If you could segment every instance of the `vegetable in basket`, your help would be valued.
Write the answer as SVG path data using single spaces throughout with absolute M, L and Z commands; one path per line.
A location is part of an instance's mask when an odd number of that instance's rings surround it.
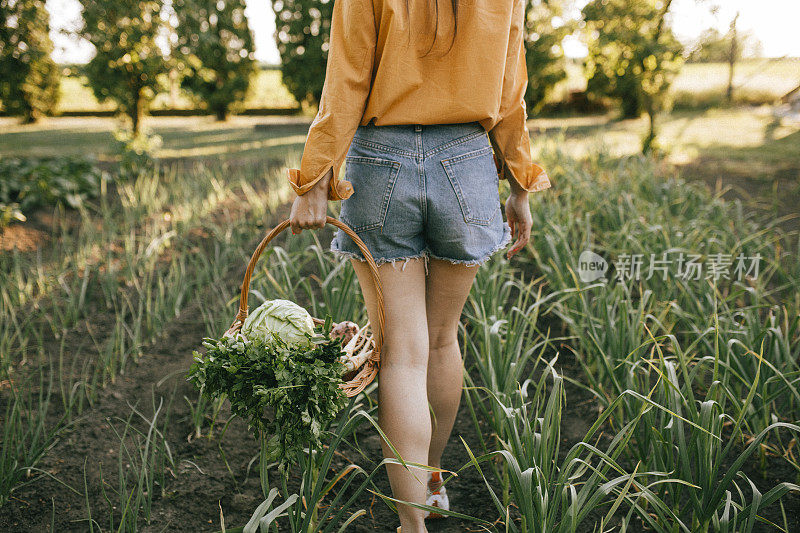
M 273 333 L 277 335 L 286 343 L 310 346 L 310 341 L 307 335 L 314 335 L 314 323 L 310 314 L 303 308 L 294 302 L 283 299 L 267 300 L 254 311 L 248 315 L 242 327 L 242 333 L 249 338 L 260 338 L 266 341 L 270 341 Z
M 246 421 L 256 437 L 268 438 L 267 449 L 270 460 L 277 460 L 281 472 L 286 469 L 306 447 L 321 448 L 324 429 L 346 404 L 346 396 L 340 387 L 346 366 L 341 362 L 343 337 L 334 338 L 331 334 L 333 322 L 329 315 L 318 328 L 303 307 L 285 300 L 273 300 L 266 303 L 254 311 L 252 321 L 244 323 L 243 332 L 216 339 L 204 338 L 205 353 L 194 352 L 194 361 L 188 377 L 207 397 L 214 398 L 226 395 L 230 401 L 232 412 Z

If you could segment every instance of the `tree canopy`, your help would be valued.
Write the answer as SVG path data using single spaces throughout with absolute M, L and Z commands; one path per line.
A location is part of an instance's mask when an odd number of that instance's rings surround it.
M 174 47 L 182 74 L 181 86 L 189 91 L 221 120 L 225 119 L 231 105 L 245 98 L 255 66 L 253 37 L 245 13 L 245 2 L 241 0 L 174 0 L 174 8 L 178 22 L 176 31 L 177 41 Z
M 318 105 L 324 84 L 333 5 L 333 0 L 325 2 L 318 0 L 274 0 L 273 7 L 276 17 L 276 28 L 274 36 L 281 59 L 281 69 L 283 82 L 289 91 L 298 102 Z
M 46 9 L 44 0 L 0 0 L 0 79 L 0 99 L 8 112 L 22 116 L 25 122 L 33 122 L 43 115 L 53 111 L 58 101 L 59 91 L 59 74 L 57 66 L 51 57 L 53 46 L 49 33 L 49 15 Z
M 562 43 L 566 35 L 572 31 L 572 27 L 563 21 L 564 0 L 526 0 L 526 22 L 525 31 L 526 63 L 529 80 L 525 98 L 529 110 L 533 113 L 541 109 L 558 83 L 566 79 L 565 57 Z

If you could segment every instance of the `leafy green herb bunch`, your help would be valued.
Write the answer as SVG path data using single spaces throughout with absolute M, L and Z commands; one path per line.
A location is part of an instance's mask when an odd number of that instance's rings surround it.
M 249 428 L 258 436 L 268 436 L 268 454 L 271 460 L 277 460 L 280 471 L 284 472 L 306 448 L 321 448 L 324 430 L 346 403 L 346 396 L 340 387 L 344 365 L 339 359 L 342 353 L 341 339 L 330 339 L 332 320 L 328 315 L 324 323 L 314 329 L 313 335 L 304 333 L 310 344 L 288 343 L 276 333 L 270 333 L 272 338 L 246 337 L 240 333 L 218 339 L 204 338 L 205 353 L 195 352 L 188 379 L 198 387 L 202 394 L 210 398 L 225 396 L 229 399 L 233 413 L 247 421 Z

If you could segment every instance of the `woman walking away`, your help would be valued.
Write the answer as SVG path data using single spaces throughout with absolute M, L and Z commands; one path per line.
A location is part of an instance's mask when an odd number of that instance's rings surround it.
M 360 236 L 378 264 L 385 300 L 385 335 L 379 379 L 379 425 L 405 461 L 439 467 L 458 409 L 462 390 L 463 368 L 457 336 L 459 319 L 479 265 L 514 239 L 508 255 L 509 259 L 527 244 L 532 226 L 528 194 L 551 187 L 546 173 L 532 161 L 524 97 L 528 83 L 523 38 L 525 0 L 335 0 L 325 81 L 318 112 L 311 124 L 299 169 L 289 168 L 289 181 L 297 194 L 289 217 L 293 233 L 324 227 L 328 201 L 342 201 L 340 218 Z M 449 509 L 449 502 L 438 471 L 432 476 L 419 468 L 390 464 L 386 467 L 394 498 Z M 350 239 L 339 230 L 332 240 L 331 251 L 350 258 L 361 286 L 371 324 L 377 324 L 376 295 L 363 256 Z M 397 507 L 403 533 L 424 532 L 427 512 L 402 503 Z M 510 187 L 503 220 L 498 180 L 506 178 Z M 384 457 L 395 457 L 386 443 L 382 442 Z M 342 162 L 345 166 L 345 179 L 337 179 Z

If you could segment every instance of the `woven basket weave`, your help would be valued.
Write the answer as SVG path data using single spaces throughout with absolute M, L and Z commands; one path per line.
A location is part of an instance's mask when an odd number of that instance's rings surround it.
M 343 376 L 343 381 L 340 386 L 348 397 L 355 396 L 366 388 L 374 379 L 380 369 L 380 357 L 384 334 L 384 304 L 382 286 L 375 262 L 367 247 L 354 231 L 341 221 L 328 216 L 325 222 L 340 229 L 352 239 L 365 257 L 376 288 L 379 325 L 377 335 L 372 334 L 369 322 L 359 329 L 343 349 L 342 361 L 347 365 L 348 369 Z M 267 245 L 273 239 L 290 225 L 288 218 L 270 231 L 259 244 L 249 261 L 241 287 L 240 305 L 235 320 L 224 335 L 231 336 L 240 331 L 249 313 L 248 299 L 251 277 L 257 262 Z M 313 316 L 314 324 L 321 324 L 325 322 Z

